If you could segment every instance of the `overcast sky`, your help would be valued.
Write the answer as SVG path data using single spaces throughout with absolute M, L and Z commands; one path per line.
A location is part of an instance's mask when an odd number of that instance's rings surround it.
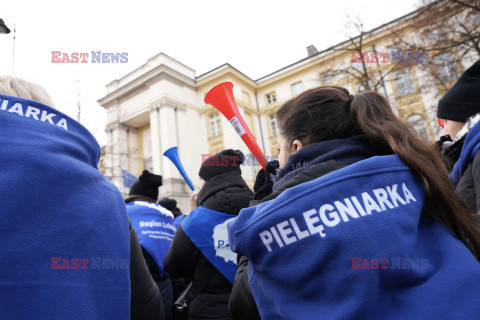
M 251 78 L 256 79 L 303 58 L 307 55 L 306 46 L 314 44 L 319 51 L 344 40 L 346 32 L 347 14 L 361 17 L 367 30 L 399 17 L 415 9 L 417 0 L 390 1 L 384 0 L 344 0 L 334 1 L 308 0 L 245 0 L 241 1 L 223 0 L 159 0 L 113 1 L 109 0 L 81 1 L 15 0 L 11 1 L 2 0 L 0 14 L 12 33 L 0 36 L 0 74 L 12 73 L 13 40 L 13 27 L 15 23 L 16 32 L 14 74 L 43 85 L 51 94 L 56 108 L 76 119 L 76 105 L 79 100 L 82 106 L 81 122 L 96 136 L 100 144 L 105 144 L 106 113 L 96 101 L 105 95 L 105 85 L 131 71 L 159 52 L 164 52 L 197 71 L 197 76 L 227 62 Z M 87 52 L 94 51 L 128 53 L 128 64 L 53 64 L 51 51 L 74 52 Z

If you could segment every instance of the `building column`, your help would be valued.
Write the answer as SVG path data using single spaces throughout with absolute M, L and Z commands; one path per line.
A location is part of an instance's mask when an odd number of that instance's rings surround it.
M 175 112 L 175 106 L 169 103 L 163 103 L 159 111 L 160 115 L 160 125 L 162 153 L 170 148 L 175 146 L 179 147 L 178 145 L 177 132 L 177 126 Z M 169 159 L 164 162 L 164 169 L 163 173 L 165 178 L 175 178 L 180 179 L 181 177 L 177 169 L 174 165 Z
M 171 147 L 178 146 L 180 153 L 185 152 L 179 144 L 178 133 L 178 121 L 177 117 L 179 112 L 185 111 L 184 107 L 175 104 L 168 101 L 162 101 L 159 113 L 162 154 Z M 173 162 L 167 159 L 163 159 L 163 170 L 163 185 L 160 189 L 161 196 L 173 197 L 179 201 L 183 202 L 188 201 L 190 190 L 186 183 Z
M 158 104 L 150 107 L 150 127 L 151 135 L 152 151 L 153 173 L 163 175 L 162 168 L 161 142 L 161 136 L 159 118 L 159 109 L 160 105 Z
M 128 164 L 129 172 L 135 175 L 137 175 L 139 170 L 138 157 L 138 131 L 136 128 L 130 127 L 127 132 L 128 144 L 129 151 Z
M 105 174 L 107 178 L 108 179 L 113 182 L 113 161 L 114 163 L 113 156 L 113 131 L 112 127 L 107 127 L 106 130 L 107 142 L 106 140 L 105 161 L 105 165 L 106 169 Z
M 123 185 L 123 178 L 122 169 L 128 170 L 128 161 L 129 153 L 127 141 L 128 139 L 127 134 L 128 126 L 118 123 L 111 127 L 111 149 L 110 147 L 112 160 L 111 165 L 112 181 L 124 194 L 128 191 Z

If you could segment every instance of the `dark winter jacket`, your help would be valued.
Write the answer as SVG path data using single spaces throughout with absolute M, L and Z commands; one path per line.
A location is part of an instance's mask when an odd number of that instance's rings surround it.
M 456 191 L 465 202 L 470 210 L 477 213 L 480 211 L 480 152 L 477 152 L 472 161 L 468 165 L 455 189 Z
M 165 257 L 164 266 L 165 270 L 170 273 L 182 277 L 193 279 L 192 289 L 198 284 L 200 279 L 204 278 L 206 274 L 215 274 L 206 287 L 198 296 L 193 298 L 189 306 L 188 313 L 189 319 L 230 319 L 228 308 L 228 301 L 231 291 L 232 285 L 212 264 L 202 253 L 187 236 L 180 225 L 174 238 L 170 249 Z M 197 197 L 197 204 L 208 209 L 230 214 L 235 215 L 243 208 L 247 207 L 249 203 L 253 198 L 253 194 L 239 174 L 234 172 L 219 175 L 207 181 Z
M 456 160 L 449 178 L 456 184 L 456 190 L 471 210 L 476 213 L 480 211 L 480 157 L 479 153 L 480 147 L 480 122 L 478 122 L 469 129 L 469 131 L 458 141 L 465 140 L 461 145 L 461 151 L 459 156 Z M 472 122 L 467 122 L 464 128 L 470 126 Z

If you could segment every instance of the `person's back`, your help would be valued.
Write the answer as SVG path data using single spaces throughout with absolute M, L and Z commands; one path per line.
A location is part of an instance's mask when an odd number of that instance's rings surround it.
M 81 319 L 126 319 L 130 317 L 129 241 L 128 220 L 122 196 L 116 187 L 108 181 L 96 167 L 100 154 L 100 147 L 92 135 L 79 123 L 51 107 L 39 102 L 11 96 L 16 93 L 1 90 L 9 86 L 9 81 L 15 81 L 15 88 L 26 83 L 16 79 L 0 78 L 0 126 L 3 132 L 0 136 L 2 169 L 0 173 L 0 193 L 2 226 L 0 230 L 0 262 L 0 319 L 41 319 L 58 318 Z M 39 95 L 29 97 L 40 100 Z M 43 97 L 49 97 L 44 91 Z
M 423 185 L 395 155 L 371 158 L 358 162 L 313 180 L 289 188 L 274 200 L 244 210 L 230 227 L 232 250 L 241 252 L 249 258 L 249 268 L 254 269 L 250 284 L 262 319 L 347 319 L 368 318 L 374 315 L 380 319 L 438 319 L 446 315 L 453 319 L 462 318 L 480 312 L 480 308 L 474 303 L 480 284 L 480 265 L 466 247 L 443 226 L 433 220 L 422 210 L 425 203 Z
M 179 225 L 171 247 L 165 258 L 165 268 L 169 273 L 192 279 L 192 286 L 189 293 L 198 291 L 195 297 L 189 296 L 188 319 L 230 319 L 228 308 L 228 302 L 236 269 L 236 255 L 229 250 L 228 243 L 226 221 L 235 217 L 242 208 L 246 207 L 253 198 L 253 194 L 248 188 L 241 176 L 240 165 L 243 161 L 243 155 L 238 151 L 226 150 L 206 160 L 203 164 L 199 174 L 205 183 L 198 194 L 196 201 L 197 206 Z M 210 164 L 211 160 L 223 156 L 231 160 L 226 161 L 227 165 L 221 167 Z
M 146 170 L 144 170 L 137 180 L 134 182 L 129 191 L 129 195 L 125 200 L 128 214 L 134 228 L 142 249 L 144 259 L 151 276 L 155 282 L 160 292 L 165 312 L 165 320 L 171 319 L 171 311 L 173 303 L 173 295 L 171 282 L 163 267 L 163 260 L 169 248 L 175 232 L 175 228 L 173 224 L 173 214 L 168 210 L 156 203 L 159 193 L 158 189 L 162 184 L 162 176 L 153 174 Z
M 229 223 L 229 240 L 232 250 L 242 255 L 230 301 L 230 308 L 233 319 L 244 319 L 246 314 L 263 319 L 336 319 L 377 318 L 400 319 L 477 318 L 480 313 L 475 294 L 480 288 L 480 265 L 477 260 L 480 249 L 480 237 L 464 204 L 451 188 L 443 162 L 434 149 L 394 115 L 384 98 L 372 91 L 350 96 L 345 88 L 325 86 L 312 89 L 285 103 L 279 110 L 277 116 L 279 128 L 280 169 L 273 180 L 271 193 L 262 199 L 260 204 L 242 211 L 236 219 Z

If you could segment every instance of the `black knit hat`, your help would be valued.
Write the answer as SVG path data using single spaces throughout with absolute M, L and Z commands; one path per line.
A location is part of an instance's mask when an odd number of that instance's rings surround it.
M 158 201 L 158 205 L 159 204 L 168 210 L 172 211 L 173 210 L 177 207 L 177 201 L 174 199 L 166 198 L 162 198 L 162 199 Z
M 150 198 L 156 201 L 158 198 L 158 193 L 159 193 L 158 189 L 162 184 L 162 176 L 153 174 L 148 171 L 149 170 L 144 170 L 137 180 L 133 184 L 129 191 L 129 195 L 142 195 Z
M 437 117 L 441 119 L 451 120 L 461 122 L 467 122 L 468 118 L 480 112 L 480 60 L 475 63 L 463 73 L 459 79 L 450 89 L 439 102 L 438 106 Z
M 203 180 L 207 181 L 216 176 L 224 173 L 231 172 L 238 172 L 238 174 L 241 174 L 240 164 L 242 164 L 244 160 L 244 156 L 242 152 L 238 150 L 228 149 L 217 154 L 212 156 L 204 161 L 201 166 L 199 173 L 199 175 Z

